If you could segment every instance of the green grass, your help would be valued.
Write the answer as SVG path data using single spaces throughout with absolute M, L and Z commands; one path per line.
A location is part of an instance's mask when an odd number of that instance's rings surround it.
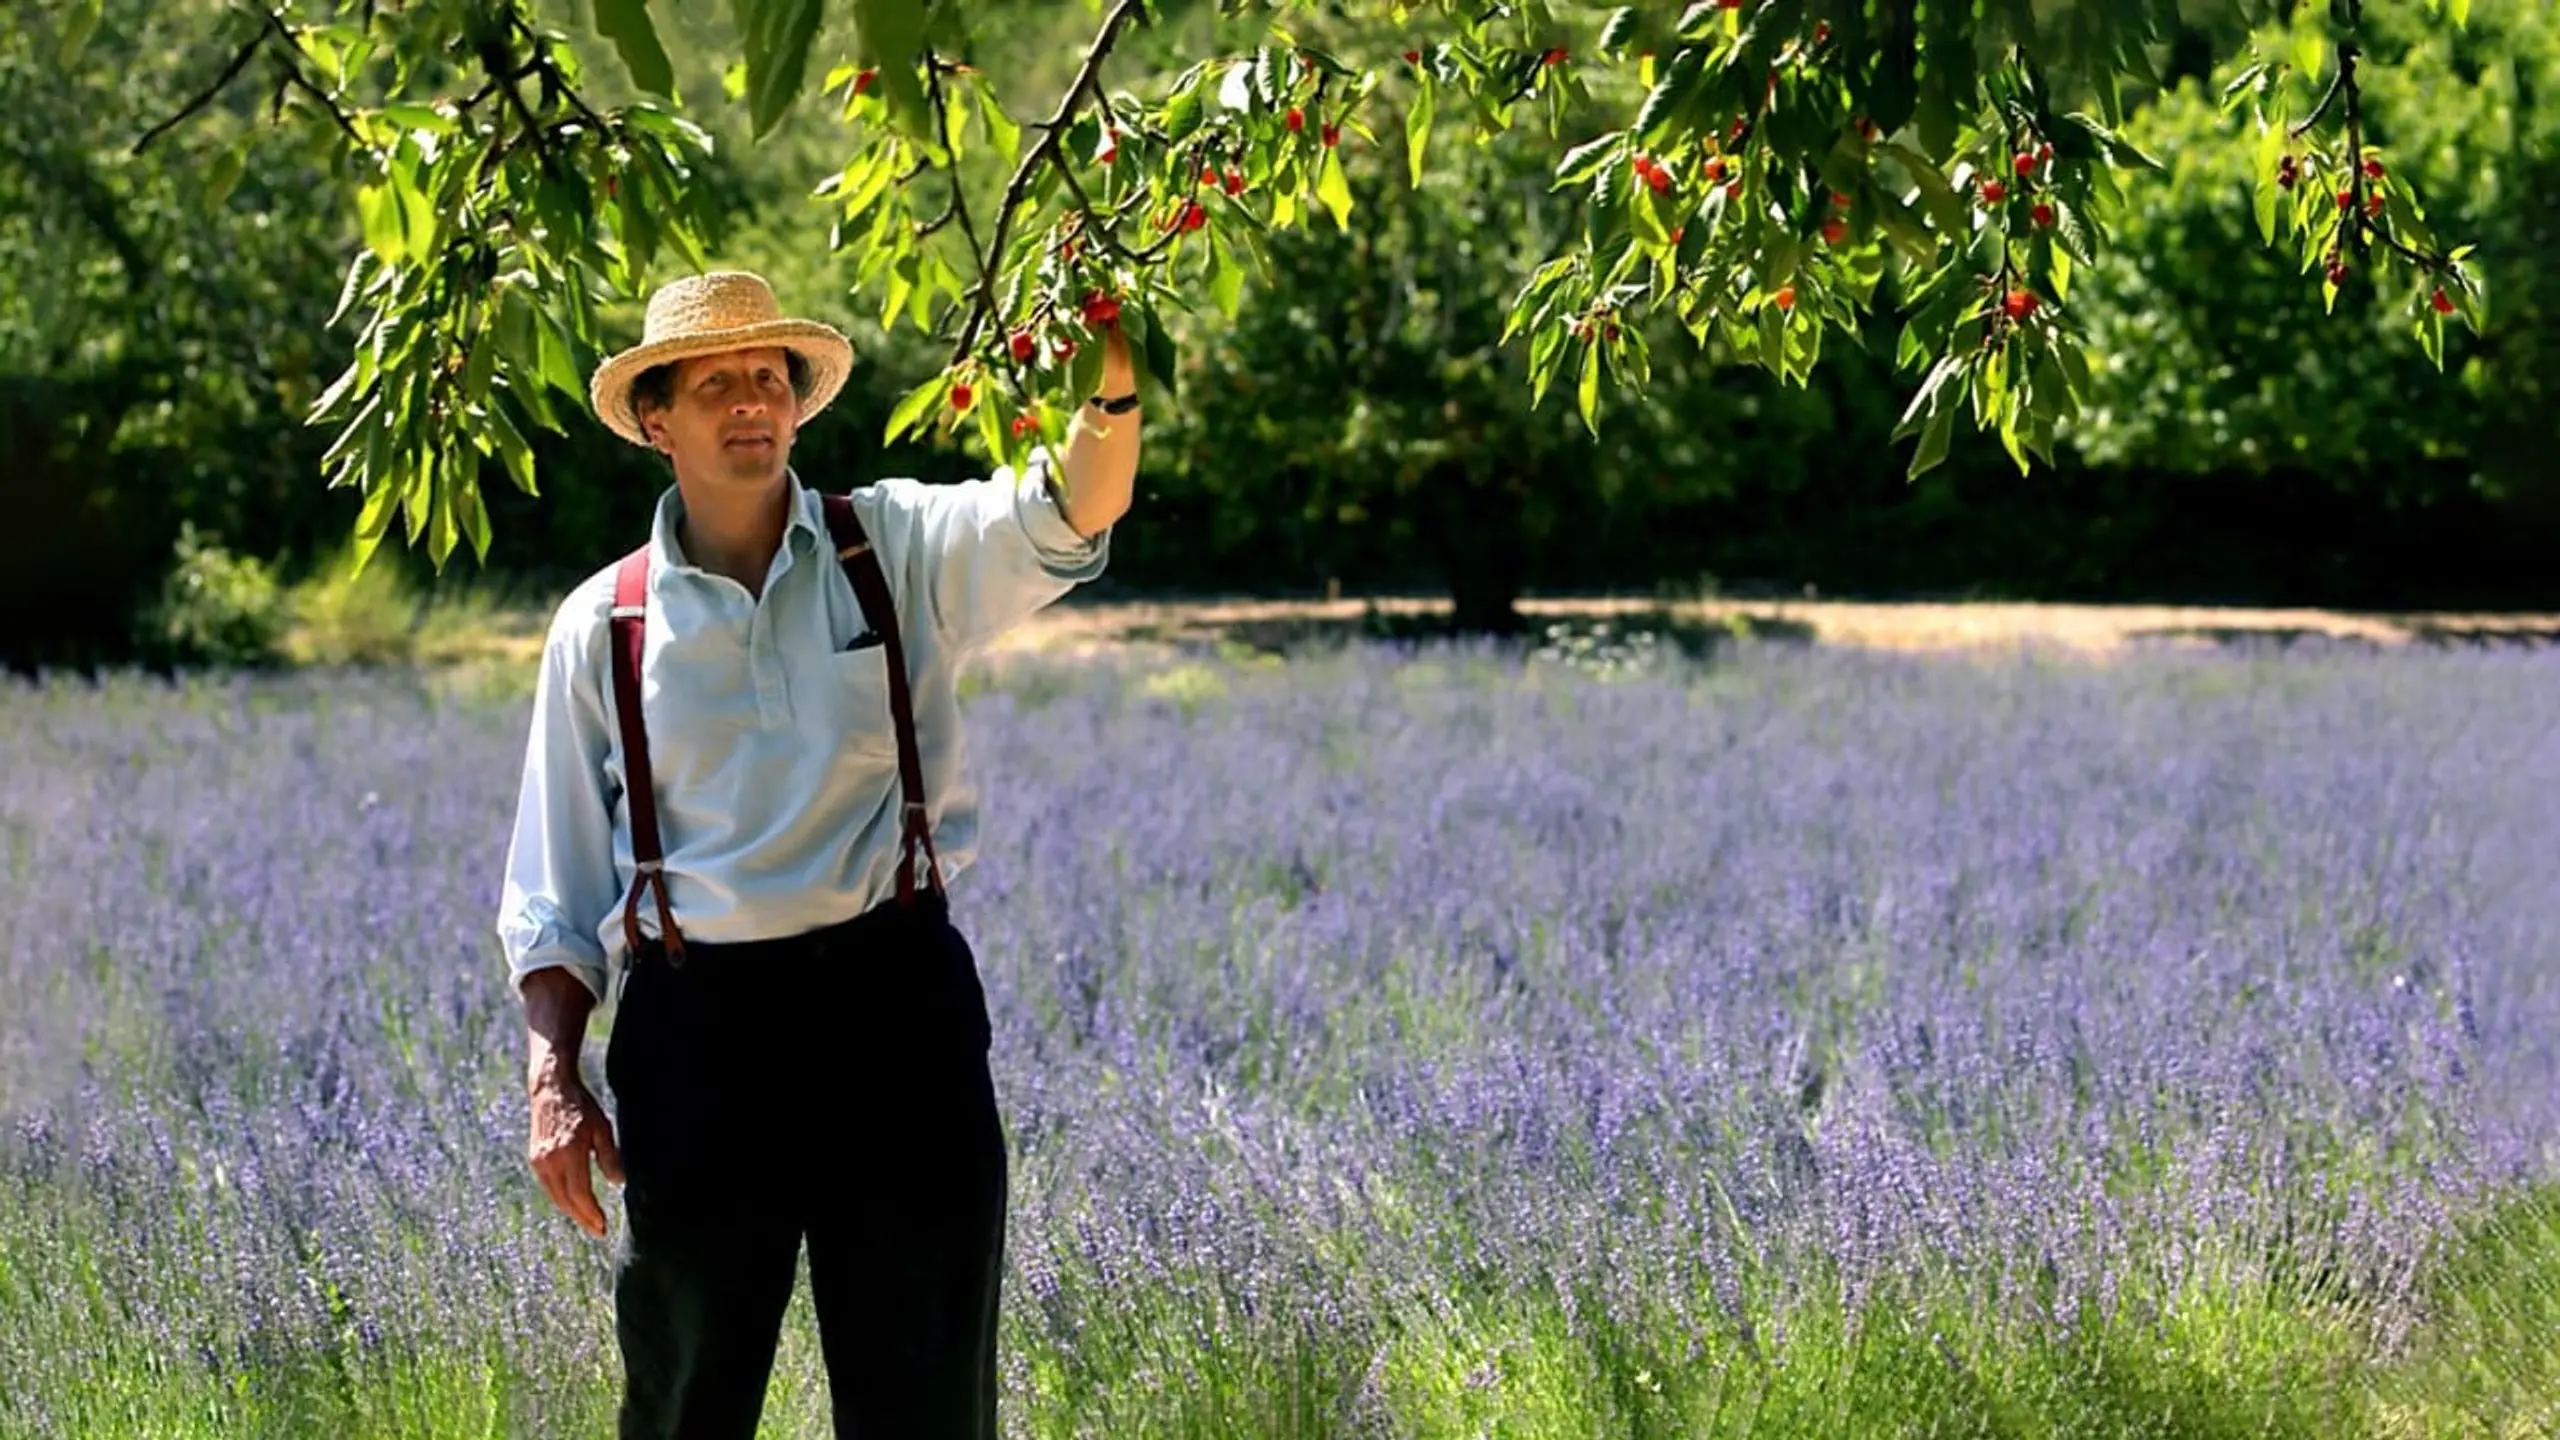
M 2432 1276 L 2432 1319 L 2390 1360 L 2375 1359 L 2356 1315 L 2290 1303 L 2273 1289 L 2127 1297 L 2116 1319 L 2069 1332 L 1988 1320 L 1982 1305 L 1926 1296 L 1875 1298 L 1851 1326 L 1834 1296 L 1751 1306 L 1748 1326 L 1693 1298 L 1708 1324 L 1684 1326 L 1667 1303 L 1624 1326 L 1607 1323 L 1595 1297 L 1493 1300 L 1454 1292 L 1310 1333 L 1273 1333 L 1202 1291 L 1060 1292 L 1063 1312 L 1011 1296 L 1005 1344 L 1012 1373 L 1007 1432 L 1045 1440 L 1393 1436 L 1425 1440 L 1667 1440 L 1671 1437 L 2151 1437 L 2196 1440 L 2547 1436 L 2560 1430 L 2560 1187 L 2519 1196 L 2477 1221 Z M 610 1433 L 617 1382 L 601 1292 L 596 1310 L 555 1320 L 587 1342 L 585 1361 L 563 1364 L 553 1343 L 516 1355 L 494 1337 L 449 1336 L 423 1349 L 345 1347 L 221 1370 L 152 1348 L 141 1322 L 78 1287 L 80 1239 L 10 1227 L 0 1250 L 0 1358 L 14 1377 L 44 1376 L 42 1433 L 173 1437 L 444 1437 Z M 764 1435 L 828 1435 L 826 1389 L 805 1285 L 795 1296 L 769 1397 Z M 23 1392 L 0 1388 L 0 1429 L 15 1435 L 35 1417 Z

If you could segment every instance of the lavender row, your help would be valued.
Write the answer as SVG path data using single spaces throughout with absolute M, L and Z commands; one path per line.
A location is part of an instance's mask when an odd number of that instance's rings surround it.
M 1451 650 L 1196 672 L 1178 687 L 1106 667 L 1018 669 L 971 703 L 972 755 L 989 799 L 987 852 L 957 894 L 987 970 L 1017 1175 L 1010 1323 L 1019 1342 L 1070 1348 L 1142 1295 L 1204 1345 L 1255 1327 L 1352 1330 L 1402 1309 L 1551 1296 L 1597 1321 L 1783 1325 L 1790 1307 L 1956 1291 L 2033 1324 L 2108 1318 L 2223 1283 L 2350 1301 L 2385 1343 L 2418 1319 L 2416 1278 L 2448 1223 L 2495 1194 L 2560 1173 L 2560 937 L 2559 665 L 2535 655 L 2148 656 L 2105 666 L 1774 653 L 1610 675 Z M 216 1370 L 334 1349 L 495 1347 L 554 1390 L 586 1384 L 610 1361 L 604 1255 L 545 1209 L 521 1166 L 520 1035 L 488 929 L 524 718 L 521 703 L 461 703 L 404 680 L 358 677 L 0 691 L 0 854 L 15 921 L 0 937 L 0 1201 L 20 1275 L 93 1276 L 86 1302 L 0 1324 L 0 1369 L 65 1336 L 132 1334 Z M 75 1228 L 80 1259 L 26 1239 L 51 1222 Z

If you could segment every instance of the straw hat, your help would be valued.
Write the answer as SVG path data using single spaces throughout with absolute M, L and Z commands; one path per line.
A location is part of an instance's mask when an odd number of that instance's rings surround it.
M 749 272 L 714 272 L 672 281 L 654 293 L 647 306 L 642 343 L 606 359 L 591 380 L 591 400 L 598 417 L 615 432 L 635 444 L 649 444 L 633 406 L 631 390 L 638 377 L 651 368 L 688 358 L 737 349 L 779 346 L 797 353 L 808 363 L 809 383 L 801 397 L 800 418 L 805 422 L 833 400 L 848 376 L 852 353 L 849 341 L 834 329 L 814 321 L 783 317 L 767 281 Z

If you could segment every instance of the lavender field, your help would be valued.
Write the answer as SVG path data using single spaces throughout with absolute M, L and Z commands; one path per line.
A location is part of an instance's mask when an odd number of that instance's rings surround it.
M 1012 1435 L 1377 1437 L 2551 1435 L 2560 1412 L 2560 656 L 2528 652 L 2147 653 L 2107 664 L 1749 650 L 1593 669 L 1460 648 L 1156 669 L 1019 662 L 972 700 L 972 756 L 989 798 L 987 850 L 955 896 L 985 966 L 1016 1175 L 1004 1345 Z M 609 1250 L 550 1210 L 523 1166 L 522 1033 L 490 929 L 527 701 L 383 675 L 13 685 L 0 710 L 0 1434 L 31 1437 L 609 1434 L 616 1380 Z M 802 1290 L 767 1410 L 772 1435 L 825 1435 L 824 1383 Z M 790 1183 L 853 1183 L 842 1156 L 809 1153 Z

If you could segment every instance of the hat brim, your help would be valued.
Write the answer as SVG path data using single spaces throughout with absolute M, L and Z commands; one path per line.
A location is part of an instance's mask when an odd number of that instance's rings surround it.
M 591 382 L 591 402 L 598 418 L 618 435 L 639 446 L 650 444 L 633 406 L 631 390 L 640 375 L 657 366 L 733 350 L 778 346 L 799 354 L 808 364 L 811 379 L 800 400 L 799 420 L 804 422 L 826 408 L 847 381 L 852 357 L 851 343 L 835 329 L 814 321 L 784 319 L 675 337 L 634 347 L 610 357 L 599 366 Z

